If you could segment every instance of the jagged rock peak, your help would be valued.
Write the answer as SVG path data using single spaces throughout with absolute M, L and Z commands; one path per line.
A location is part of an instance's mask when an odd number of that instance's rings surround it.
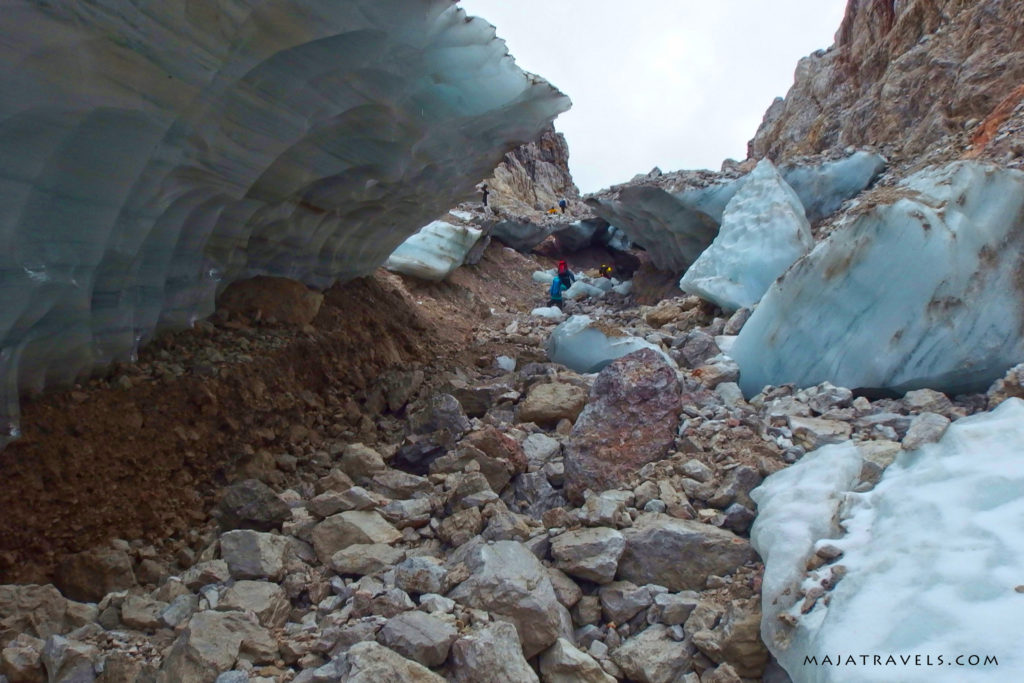
M 486 182 L 490 190 L 490 204 L 500 212 L 518 215 L 528 215 L 536 211 L 545 211 L 556 206 L 561 198 L 572 202 L 579 199 L 580 193 L 572 178 L 568 165 L 569 148 L 564 136 L 551 126 L 544 130 L 538 138 L 507 153 L 492 175 Z
M 774 101 L 748 148 L 751 158 L 770 157 L 776 161 L 836 147 L 874 145 L 886 148 L 887 155 L 917 155 L 939 144 L 945 137 L 975 128 L 979 120 L 988 116 L 1024 81 L 1024 26 L 1019 19 L 1019 4 L 1000 0 L 851 0 L 833 46 L 802 59 L 795 72 L 795 82 L 785 99 Z

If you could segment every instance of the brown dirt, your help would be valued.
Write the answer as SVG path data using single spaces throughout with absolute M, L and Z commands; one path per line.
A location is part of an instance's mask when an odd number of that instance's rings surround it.
M 0 583 L 49 581 L 60 557 L 116 538 L 145 539 L 171 552 L 185 544 L 189 530 L 203 526 L 222 486 L 236 477 L 237 470 L 284 453 L 309 458 L 329 440 L 372 442 L 376 435 L 367 399 L 383 369 L 423 365 L 429 374 L 456 364 L 469 364 L 482 353 L 473 340 L 480 327 L 502 322 L 489 311 L 529 310 L 545 294 L 529 277 L 538 264 L 499 245 L 488 250 L 479 265 L 460 269 L 448 283 L 421 284 L 384 271 L 327 291 L 319 315 L 309 326 L 261 325 L 220 315 L 217 323 L 161 337 L 143 349 L 138 365 L 118 367 L 82 386 L 23 402 L 22 438 L 0 453 L 0 511 Z

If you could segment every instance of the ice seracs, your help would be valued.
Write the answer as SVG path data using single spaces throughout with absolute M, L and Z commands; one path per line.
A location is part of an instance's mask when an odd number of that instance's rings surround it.
M 772 282 L 798 258 L 811 249 L 814 243 L 803 205 L 769 160 L 765 159 L 749 175 L 747 181 L 730 201 L 725 210 L 720 230 L 714 241 L 689 268 L 679 283 L 680 289 L 710 301 L 729 312 L 755 305 Z
M 385 265 L 388 269 L 425 280 L 440 281 L 444 279 L 463 263 L 467 255 L 482 235 L 482 230 L 473 227 L 458 225 L 442 220 L 438 220 L 426 225 L 400 245 L 389 257 Z
M 884 388 L 902 391 L 926 387 L 952 394 L 981 391 L 1024 358 L 1024 292 L 1019 269 L 1024 252 L 1024 173 L 975 162 L 955 162 L 946 166 L 926 169 L 864 200 L 848 222 L 796 263 L 772 285 L 740 333 L 731 353 L 741 368 L 740 384 L 747 395 L 756 394 L 763 386 L 790 383 L 809 387 L 824 381 L 851 388 Z

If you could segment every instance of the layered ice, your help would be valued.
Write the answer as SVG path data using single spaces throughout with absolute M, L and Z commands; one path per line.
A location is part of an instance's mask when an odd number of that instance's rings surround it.
M 546 344 L 546 354 L 552 362 L 560 363 L 579 373 L 591 373 L 598 372 L 616 359 L 642 349 L 651 349 L 659 353 L 674 368 L 677 364 L 659 347 L 641 338 L 622 335 L 618 332 L 607 328 L 586 315 L 574 315 L 553 330 Z
M 716 238 L 727 205 L 751 178 L 749 174 L 736 179 L 703 187 L 671 192 L 653 185 L 635 185 L 623 187 L 614 197 L 591 197 L 586 202 L 599 216 L 622 231 L 627 237 L 647 250 L 654 266 L 661 270 L 684 272 Z M 885 167 L 885 159 L 878 154 L 860 151 L 843 159 L 817 164 L 794 164 L 779 169 L 782 176 L 796 193 L 804 207 L 808 220 L 815 222 L 832 213 L 846 200 L 857 195 L 872 183 Z
M 482 235 L 482 231 L 472 227 L 457 225 L 439 219 L 425 226 L 400 245 L 388 258 L 385 265 L 388 269 L 421 279 L 432 281 L 442 281 L 463 264 L 467 255 Z
M 927 387 L 953 394 L 983 390 L 1024 358 L 1024 280 L 1021 263 L 1024 258 L 1024 173 L 973 162 L 958 162 L 921 171 L 857 209 L 858 214 L 789 269 L 769 290 L 741 332 L 731 352 L 741 368 L 740 386 L 749 396 L 768 384 L 816 385 L 824 381 L 851 388 L 885 388 L 900 391 Z
M 992 411 L 956 421 L 939 442 L 901 455 L 873 490 L 862 494 L 850 493 L 853 457 L 835 455 L 851 445 L 829 446 L 769 478 L 752 494 L 760 509 L 751 539 L 765 561 L 763 634 L 766 643 L 796 683 L 820 681 L 1006 681 L 1024 677 L 1024 656 L 1019 643 L 1024 627 L 1024 427 L 1024 402 L 1014 397 Z M 793 602 L 799 592 L 784 596 L 782 589 L 797 583 L 815 546 L 828 542 L 844 552 L 839 562 L 847 572 L 831 593 L 804 616 Z M 835 528 L 821 517 L 833 510 L 846 535 L 834 540 Z M 780 628 L 779 612 L 786 612 L 796 625 L 789 631 Z M 819 577 L 812 573 L 802 587 L 812 586 Z M 819 665 L 806 664 L 807 656 L 816 657 Z M 828 654 L 832 665 L 820 664 Z
M 0 64 L 0 372 L 3 381 L 0 443 L 15 430 L 17 393 L 72 381 L 99 364 L 131 358 L 139 344 L 159 328 L 184 326 L 212 312 L 215 294 L 233 280 L 261 274 L 290 277 L 318 287 L 372 272 L 409 235 L 469 194 L 510 149 L 535 138 L 570 103 L 547 83 L 518 69 L 488 23 L 468 17 L 449 0 L 379 0 L 204 3 L 142 3 L 119 0 L 55 3 L 12 0 L 4 4 Z
M 749 174 L 747 182 L 733 197 L 725 209 L 720 230 L 714 241 L 687 270 L 679 284 L 681 291 L 700 296 L 729 312 L 755 305 L 774 280 L 815 244 L 800 200 L 769 160 L 765 159 Z

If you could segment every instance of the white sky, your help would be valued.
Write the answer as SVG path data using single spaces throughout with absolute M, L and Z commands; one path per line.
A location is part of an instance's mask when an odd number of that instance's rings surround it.
M 634 0 L 628 4 L 622 0 L 461 0 L 462 9 L 495 25 L 519 66 L 544 77 L 572 98 L 573 108 L 555 121 L 556 129 L 566 135 L 570 149 L 570 166 L 576 183 L 584 194 L 625 181 L 658 165 L 663 171 L 703 168 L 717 170 L 725 158 L 745 159 L 747 146 L 772 100 L 787 93 L 799 58 L 831 45 L 842 18 L 847 0 Z

